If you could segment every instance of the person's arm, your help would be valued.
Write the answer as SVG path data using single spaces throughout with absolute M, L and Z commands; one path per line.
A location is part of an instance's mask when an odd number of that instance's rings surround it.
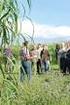
M 32 60 L 34 58 L 33 55 L 26 55 L 26 59 L 28 60 Z

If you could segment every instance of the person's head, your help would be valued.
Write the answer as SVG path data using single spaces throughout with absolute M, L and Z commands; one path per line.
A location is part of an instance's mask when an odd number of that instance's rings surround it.
M 35 46 L 34 44 L 34 50 L 38 49 L 37 48 L 36 44 Z
M 68 48 L 70 48 L 70 41 L 68 41 Z
M 44 48 L 46 50 L 48 50 L 48 45 L 45 45 Z
M 24 47 L 28 47 L 28 41 L 25 41 L 23 44 Z
M 37 47 L 37 49 L 41 48 L 41 44 L 39 43 Z
M 45 45 L 43 43 L 42 48 L 43 50 L 45 46 Z
M 62 44 L 61 42 L 60 49 L 66 50 L 64 49 L 66 49 L 64 41 Z
M 56 49 L 59 49 L 60 48 L 59 44 L 56 44 Z

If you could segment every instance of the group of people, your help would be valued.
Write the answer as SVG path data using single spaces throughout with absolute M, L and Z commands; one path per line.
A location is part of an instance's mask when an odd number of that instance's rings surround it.
M 49 70 L 50 62 L 50 55 L 48 50 L 48 46 L 47 45 L 43 45 L 39 44 L 37 46 L 35 45 L 32 46 L 31 51 L 28 47 L 28 43 L 29 42 L 25 41 L 22 46 L 20 52 L 21 67 L 20 68 L 21 72 L 20 73 L 20 80 L 23 81 L 24 79 L 25 73 L 29 79 L 30 80 L 32 76 L 32 72 L 34 71 L 35 76 L 37 73 L 40 74 L 44 72 L 47 72 Z
M 30 47 L 28 43 L 28 41 L 25 41 L 22 45 L 21 50 L 20 48 L 20 53 L 19 53 L 21 65 L 20 66 L 20 81 L 23 81 L 26 75 L 30 81 L 32 77 L 32 72 L 34 75 L 43 73 L 47 72 L 50 68 L 50 62 L 51 58 L 50 60 L 51 57 L 48 49 L 48 45 L 44 44 L 45 45 L 40 44 L 34 45 L 34 44 Z M 64 74 L 69 73 L 70 75 L 70 42 L 66 43 L 63 43 L 59 45 L 57 43 L 56 48 L 55 50 L 56 54 L 55 56 L 61 72 Z M 11 71 L 13 68 L 14 67 L 10 65 L 12 65 L 12 61 L 15 61 L 12 59 L 13 57 L 12 51 L 10 47 L 8 47 L 4 49 L 4 54 L 5 58 L 7 57 L 6 61 L 5 59 L 6 71 L 7 69 L 10 73 Z M 11 59 L 13 60 L 10 60 Z
M 63 43 L 59 45 L 57 43 L 56 48 L 55 52 L 56 50 L 56 58 L 58 62 L 60 70 L 63 74 L 68 74 L 66 73 L 70 74 L 70 42 L 65 42 L 67 43 Z

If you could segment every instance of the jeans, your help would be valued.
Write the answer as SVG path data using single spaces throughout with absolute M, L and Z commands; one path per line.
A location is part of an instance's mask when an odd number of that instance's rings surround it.
M 46 61 L 42 61 L 41 66 L 42 71 L 46 71 L 44 72 L 48 71 L 49 67 L 49 63 L 46 59 Z
M 27 75 L 28 79 L 31 80 L 32 72 L 31 65 L 31 61 L 28 60 L 24 61 L 25 60 L 21 61 L 22 67 L 21 65 L 20 72 L 20 81 L 23 81 L 25 79 L 25 75 Z

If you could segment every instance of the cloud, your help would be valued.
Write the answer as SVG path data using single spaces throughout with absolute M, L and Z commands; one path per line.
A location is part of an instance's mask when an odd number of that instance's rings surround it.
M 35 38 L 39 37 L 43 38 L 41 37 L 46 38 L 57 37 L 55 38 L 61 37 L 70 36 L 70 26 L 52 26 L 44 24 L 40 24 L 33 22 L 34 26 L 34 37 L 37 37 Z M 23 34 L 24 33 L 28 33 L 26 34 L 32 35 L 33 29 L 33 27 L 30 21 L 28 20 L 24 20 L 26 21 L 19 21 L 18 24 L 18 31 L 22 33 Z

